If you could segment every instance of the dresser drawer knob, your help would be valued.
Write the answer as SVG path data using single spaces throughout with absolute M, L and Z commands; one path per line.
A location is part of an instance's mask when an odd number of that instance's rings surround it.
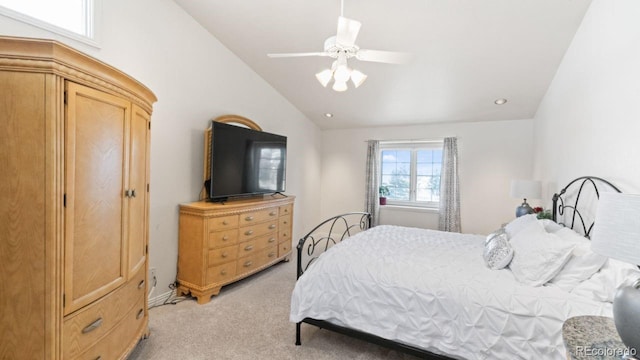
M 226 269 L 222 269 L 220 273 L 222 275 L 226 275 L 227 274 L 227 270 Z
M 284 222 L 283 220 L 283 224 L 286 224 L 284 225 L 288 224 L 288 222 L 286 219 Z
M 138 285 L 138 289 L 142 289 L 144 285 L 145 281 L 144 279 L 140 281 Z
M 252 230 L 248 230 L 243 234 L 247 235 L 251 235 L 255 232 Z
M 95 358 L 95 360 L 102 360 L 102 356 L 97 356 L 99 357 Z
M 222 239 L 223 241 L 227 241 L 229 239 L 228 235 L 224 235 Z
M 288 213 L 288 208 L 285 208 L 284 211 L 286 213 Z
M 144 314 L 144 309 L 140 309 L 136 316 L 136 319 L 139 320 Z
M 269 213 L 270 216 L 274 216 L 277 215 L 277 212 L 273 211 Z
M 222 253 L 221 256 L 223 258 L 224 258 L 228 257 L 228 253 L 226 251 Z
M 275 240 L 275 238 L 271 237 L 268 241 L 269 243 L 273 243 Z
M 247 221 L 253 221 L 254 219 L 254 217 L 252 216 L 248 216 L 244 219 Z
M 227 220 L 223 220 L 222 225 L 228 225 L 229 224 Z
M 269 258 L 271 258 L 275 256 L 275 253 L 274 252 L 270 252 L 268 255 Z
M 287 237 L 287 233 L 283 233 L 282 236 L 283 237 Z
M 276 227 L 276 225 L 274 224 L 272 224 L 267 228 L 271 229 L 275 229 Z
M 82 330 L 82 334 L 86 334 L 96 329 L 102 325 L 103 321 L 103 319 L 101 318 L 99 318 L 87 326 Z
M 244 263 L 244 267 L 249 267 L 254 263 L 251 261 L 247 261 Z
M 253 245 L 249 245 L 244 248 L 245 251 L 249 251 L 253 250 Z

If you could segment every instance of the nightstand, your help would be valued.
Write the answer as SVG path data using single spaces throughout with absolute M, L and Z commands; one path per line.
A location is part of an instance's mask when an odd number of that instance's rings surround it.
M 630 353 L 619 337 L 612 318 L 600 316 L 579 316 L 570 318 L 564 322 L 562 333 L 564 343 L 567 353 L 567 359 L 572 360 L 606 360 L 635 359 Z

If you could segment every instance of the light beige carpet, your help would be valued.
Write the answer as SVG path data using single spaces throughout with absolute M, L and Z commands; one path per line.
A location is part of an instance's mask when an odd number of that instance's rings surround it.
M 290 297 L 295 281 L 295 260 L 287 263 L 281 263 L 237 283 L 224 287 L 218 296 L 213 296 L 209 304 L 199 305 L 191 298 L 174 305 L 166 305 L 150 309 L 150 338 L 140 341 L 128 360 L 163 359 L 319 359 L 415 359 L 417 358 L 315 327 L 307 324 L 302 324 L 302 346 L 295 346 L 295 324 L 289 322 Z

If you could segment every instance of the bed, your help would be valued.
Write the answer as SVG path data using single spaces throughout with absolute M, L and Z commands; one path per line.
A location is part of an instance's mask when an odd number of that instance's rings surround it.
M 562 324 L 568 318 L 581 315 L 611 316 L 611 298 L 616 286 L 632 274 L 640 274 L 635 267 L 604 258 L 590 252 L 588 242 L 599 194 L 603 191 L 620 191 L 610 183 L 597 177 L 581 177 L 571 182 L 553 197 L 552 220 L 539 220 L 533 215 L 515 219 L 491 236 L 452 233 L 387 225 L 370 228 L 370 214 L 357 212 L 332 217 L 317 226 L 299 242 L 297 264 L 298 280 L 292 294 L 290 320 L 296 324 L 296 345 L 301 345 L 300 328 L 303 323 L 338 332 L 428 359 L 564 359 L 566 354 L 561 335 Z M 500 269 L 488 268 L 497 264 L 486 254 L 489 242 L 499 233 L 513 251 L 509 266 Z

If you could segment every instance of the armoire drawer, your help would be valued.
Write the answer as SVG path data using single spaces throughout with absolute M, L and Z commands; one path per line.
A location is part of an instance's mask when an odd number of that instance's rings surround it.
M 144 306 L 145 296 L 141 296 L 134 306 L 126 313 L 121 321 L 112 328 L 100 342 L 90 347 L 79 356 L 73 359 L 86 360 L 94 360 L 99 359 L 104 360 L 121 358 L 124 353 L 131 344 L 131 340 L 141 329 L 144 324 L 145 313 Z M 72 359 L 72 357 L 67 358 L 65 355 L 64 359 Z
M 131 281 L 99 300 L 89 305 L 75 313 L 68 316 L 63 320 L 63 354 L 65 359 L 72 358 L 81 353 L 97 341 L 121 320 L 134 304 L 139 297 L 144 299 L 145 291 L 144 281 L 146 269 L 142 268 Z

